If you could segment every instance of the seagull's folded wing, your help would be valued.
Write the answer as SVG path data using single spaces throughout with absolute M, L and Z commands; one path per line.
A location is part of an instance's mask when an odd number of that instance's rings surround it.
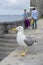
M 31 37 L 27 37 L 24 39 L 24 43 L 25 42 L 27 46 L 32 46 L 34 42 L 34 41 Z

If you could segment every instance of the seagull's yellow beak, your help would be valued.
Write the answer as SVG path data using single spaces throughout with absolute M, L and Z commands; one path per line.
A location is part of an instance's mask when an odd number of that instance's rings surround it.
M 16 28 L 12 28 L 12 31 L 17 31 L 17 29 Z

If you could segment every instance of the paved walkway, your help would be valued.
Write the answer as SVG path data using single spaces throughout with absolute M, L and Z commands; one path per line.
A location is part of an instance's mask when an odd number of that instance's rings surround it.
M 43 19 L 42 19 L 38 21 L 38 29 L 36 30 L 31 30 L 27 29 L 25 30 L 25 34 L 28 36 L 30 36 L 37 40 L 37 45 L 35 45 L 32 47 L 30 49 L 31 52 L 29 54 L 29 51 L 25 57 L 23 57 L 19 56 L 21 55 L 15 56 L 15 54 L 18 50 L 18 53 L 20 53 L 21 49 L 19 48 L 12 52 L 11 54 L 1 61 L 0 65 L 43 65 Z

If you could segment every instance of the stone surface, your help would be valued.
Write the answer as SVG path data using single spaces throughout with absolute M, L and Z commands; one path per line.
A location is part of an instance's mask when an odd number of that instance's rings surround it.
M 37 40 L 37 45 L 33 45 L 33 46 L 29 48 L 31 50 L 28 50 L 26 55 L 24 57 L 20 55 L 21 51 L 23 51 L 25 49 L 20 47 L 18 48 L 14 51 L 8 56 L 0 62 L 0 65 L 43 65 L 43 19 L 41 20 L 39 20 L 38 23 L 38 29 L 34 30 L 25 29 L 27 30 L 25 30 L 25 34 L 28 36 L 30 36 L 35 39 Z M 17 54 L 19 55 L 16 55 Z

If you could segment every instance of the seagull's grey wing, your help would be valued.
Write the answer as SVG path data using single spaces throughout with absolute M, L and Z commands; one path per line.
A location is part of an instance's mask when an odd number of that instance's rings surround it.
M 25 42 L 27 46 L 32 46 L 34 42 L 34 40 L 30 37 L 26 37 L 24 41 Z

